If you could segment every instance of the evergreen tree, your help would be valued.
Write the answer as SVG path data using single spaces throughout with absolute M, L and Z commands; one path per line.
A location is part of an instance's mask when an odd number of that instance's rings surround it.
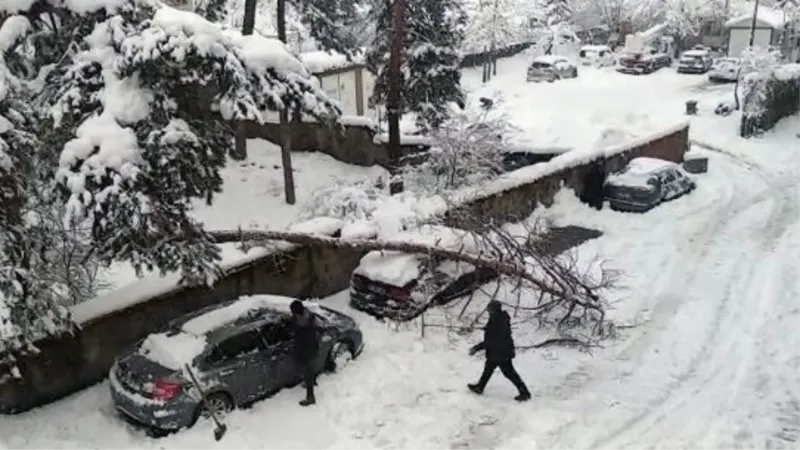
M 52 290 L 47 274 L 54 268 L 44 238 L 57 232 L 57 226 L 69 225 L 67 231 L 86 230 L 91 253 L 99 262 L 129 261 L 137 271 L 147 268 L 181 272 L 183 283 L 210 283 L 218 273 L 219 249 L 191 213 L 196 199 L 211 203 L 222 187 L 221 172 L 233 134 L 225 121 L 246 119 L 264 123 L 271 112 L 286 108 L 298 119 L 302 114 L 328 123 L 341 112 L 311 81 L 304 67 L 277 42 L 256 36 L 245 38 L 233 30 L 224 30 L 195 14 L 162 7 L 154 0 L 132 0 L 119 6 L 81 12 L 43 0 L 38 0 L 26 11 L 6 11 L 0 4 L 0 58 L 0 293 L 0 353 L 23 351 L 40 337 L 69 329 L 69 317 L 57 295 L 42 295 Z M 41 220 L 53 211 L 58 212 L 58 220 Z
M 460 85 L 460 50 L 464 37 L 466 17 L 460 3 L 455 0 L 408 0 L 407 21 L 404 39 L 404 82 L 401 94 L 403 111 L 415 113 L 417 127 L 423 130 L 437 129 L 448 118 L 451 103 L 463 104 L 464 94 Z M 391 1 L 381 0 L 375 12 L 376 26 L 376 38 L 367 53 L 367 65 L 377 79 L 370 104 L 376 105 L 385 102 L 387 92 L 386 71 L 391 23 Z

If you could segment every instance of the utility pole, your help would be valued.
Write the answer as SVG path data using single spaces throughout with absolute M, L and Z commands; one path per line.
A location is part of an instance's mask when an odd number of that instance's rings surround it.
M 753 15 L 751 25 L 750 34 L 749 47 L 753 47 L 754 43 L 754 39 L 755 31 L 757 23 L 757 16 L 760 4 L 760 0 L 756 0 L 754 6 Z
M 491 32 L 491 55 L 492 75 L 496 75 L 497 73 L 496 41 L 497 13 L 498 13 L 498 0 L 494 0 L 493 5 L 492 25 Z
M 399 168 L 399 159 L 401 155 L 400 129 L 399 124 L 401 116 L 401 92 L 403 88 L 402 61 L 403 59 L 407 4 L 407 0 L 393 0 L 392 7 L 392 27 L 390 35 L 390 52 L 387 75 L 387 113 L 389 140 L 390 171 L 394 176 Z M 390 186 L 390 195 L 402 192 L 403 188 L 402 181 L 393 180 Z
M 287 204 L 292 205 L 296 203 L 295 189 L 291 156 L 291 134 L 292 130 L 289 123 L 287 110 L 285 107 L 279 111 L 279 124 L 281 143 L 280 142 L 282 164 L 284 180 L 285 199 Z M 286 45 L 285 0 L 277 0 L 277 27 L 278 39 Z

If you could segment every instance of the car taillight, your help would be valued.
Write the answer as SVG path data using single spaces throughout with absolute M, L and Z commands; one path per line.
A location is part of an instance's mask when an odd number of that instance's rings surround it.
M 157 380 L 154 384 L 151 390 L 151 398 L 155 400 L 168 400 L 173 398 L 181 392 L 182 386 L 180 383 L 162 380 Z
M 408 300 L 410 297 L 410 293 L 406 289 L 398 288 L 390 288 L 388 291 L 388 295 L 392 298 L 398 300 Z

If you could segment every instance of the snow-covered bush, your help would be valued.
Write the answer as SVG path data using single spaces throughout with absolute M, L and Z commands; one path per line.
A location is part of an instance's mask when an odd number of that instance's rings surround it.
M 370 219 L 379 202 L 388 196 L 388 191 L 382 187 L 374 185 L 369 179 L 354 183 L 350 180 L 339 180 L 311 193 L 310 197 L 302 206 L 301 219 L 310 219 L 316 217 L 329 217 L 341 219 L 348 223 Z
M 52 250 L 58 248 L 61 230 L 89 240 L 90 247 L 70 250 L 76 256 L 86 249 L 100 263 L 128 260 L 134 267 L 179 272 L 186 283 L 209 282 L 217 275 L 220 250 L 190 212 L 196 198 L 211 202 L 222 187 L 221 171 L 233 136 L 227 121 L 247 119 L 263 123 L 276 110 L 287 109 L 294 117 L 309 116 L 328 123 L 341 113 L 324 92 L 316 88 L 304 66 L 279 41 L 258 35 L 247 36 L 212 23 L 195 14 L 166 7 L 154 0 L 98 0 L 93 2 L 35 0 L 0 3 L 0 236 L 0 314 L 6 325 L 0 333 L 0 350 L 23 351 L 41 336 L 69 329 L 70 321 L 61 299 L 81 283 L 70 279 L 62 289 L 50 272 L 53 268 Z
M 744 138 L 770 129 L 782 118 L 790 116 L 800 111 L 800 64 L 788 64 L 781 66 L 774 66 L 749 73 L 744 80 L 744 88 L 741 125 L 740 133 Z
M 431 147 L 421 164 L 405 166 L 401 174 L 407 188 L 412 191 L 429 194 L 436 194 L 485 181 L 498 175 L 503 169 L 503 159 L 509 147 L 508 140 L 513 130 L 505 116 L 498 112 L 498 108 L 483 110 L 468 107 L 463 111 L 455 111 L 451 119 L 442 127 L 431 134 Z

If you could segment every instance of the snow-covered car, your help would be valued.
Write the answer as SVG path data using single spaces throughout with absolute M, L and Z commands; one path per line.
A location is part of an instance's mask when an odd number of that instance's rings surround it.
M 709 71 L 712 66 L 712 58 L 707 50 L 692 49 L 682 53 L 678 61 L 677 72 L 680 73 L 686 73 L 703 74 Z
M 708 74 L 709 80 L 715 82 L 735 82 L 739 71 L 740 61 L 738 58 L 728 57 L 724 57 L 715 60 Z
M 412 320 L 431 306 L 442 305 L 476 290 L 479 286 L 496 278 L 498 274 L 492 270 L 457 261 L 443 259 L 435 255 L 407 253 L 395 251 L 373 251 L 363 257 L 351 277 L 350 304 L 353 308 L 367 313 L 379 319 L 390 319 L 398 321 Z M 478 253 L 483 244 L 474 234 L 458 229 L 435 225 L 426 225 L 416 229 L 400 232 L 391 239 L 394 241 L 421 244 L 458 252 Z
M 526 78 L 528 82 L 532 81 L 537 82 L 543 81 L 552 82 L 560 79 L 569 78 L 576 78 L 578 75 L 578 68 L 566 58 L 561 56 L 551 55 L 545 55 L 535 58 L 528 68 Z
M 238 406 L 246 405 L 302 380 L 302 369 L 293 357 L 293 336 L 289 305 L 296 299 L 269 295 L 253 295 L 212 306 L 184 316 L 170 323 L 162 332 L 151 334 L 118 356 L 109 374 L 110 393 L 117 410 L 129 421 L 147 428 L 152 434 L 159 435 L 193 425 L 199 418 L 229 411 Z M 317 304 L 305 304 L 316 317 L 320 332 L 320 346 L 315 368 L 319 372 L 325 370 L 332 371 L 360 353 L 364 346 L 362 334 L 354 320 L 341 313 Z M 201 390 L 192 382 L 192 374 L 197 380 Z M 200 391 L 207 395 L 204 402 Z
M 579 52 L 579 57 L 581 64 L 585 66 L 604 67 L 611 66 L 614 64 L 615 60 L 614 54 L 610 47 L 603 45 L 584 45 Z
M 611 174 L 606 180 L 603 187 L 604 195 L 613 210 L 632 212 L 646 212 L 663 202 L 671 200 L 690 192 L 696 187 L 695 183 L 678 164 L 668 161 L 655 158 L 640 157 L 634 159 L 619 173 Z
M 638 75 L 641 74 L 650 74 L 661 68 L 671 66 L 672 60 L 669 55 L 652 51 L 645 53 L 624 52 L 618 57 L 617 64 L 617 71 L 621 73 Z

